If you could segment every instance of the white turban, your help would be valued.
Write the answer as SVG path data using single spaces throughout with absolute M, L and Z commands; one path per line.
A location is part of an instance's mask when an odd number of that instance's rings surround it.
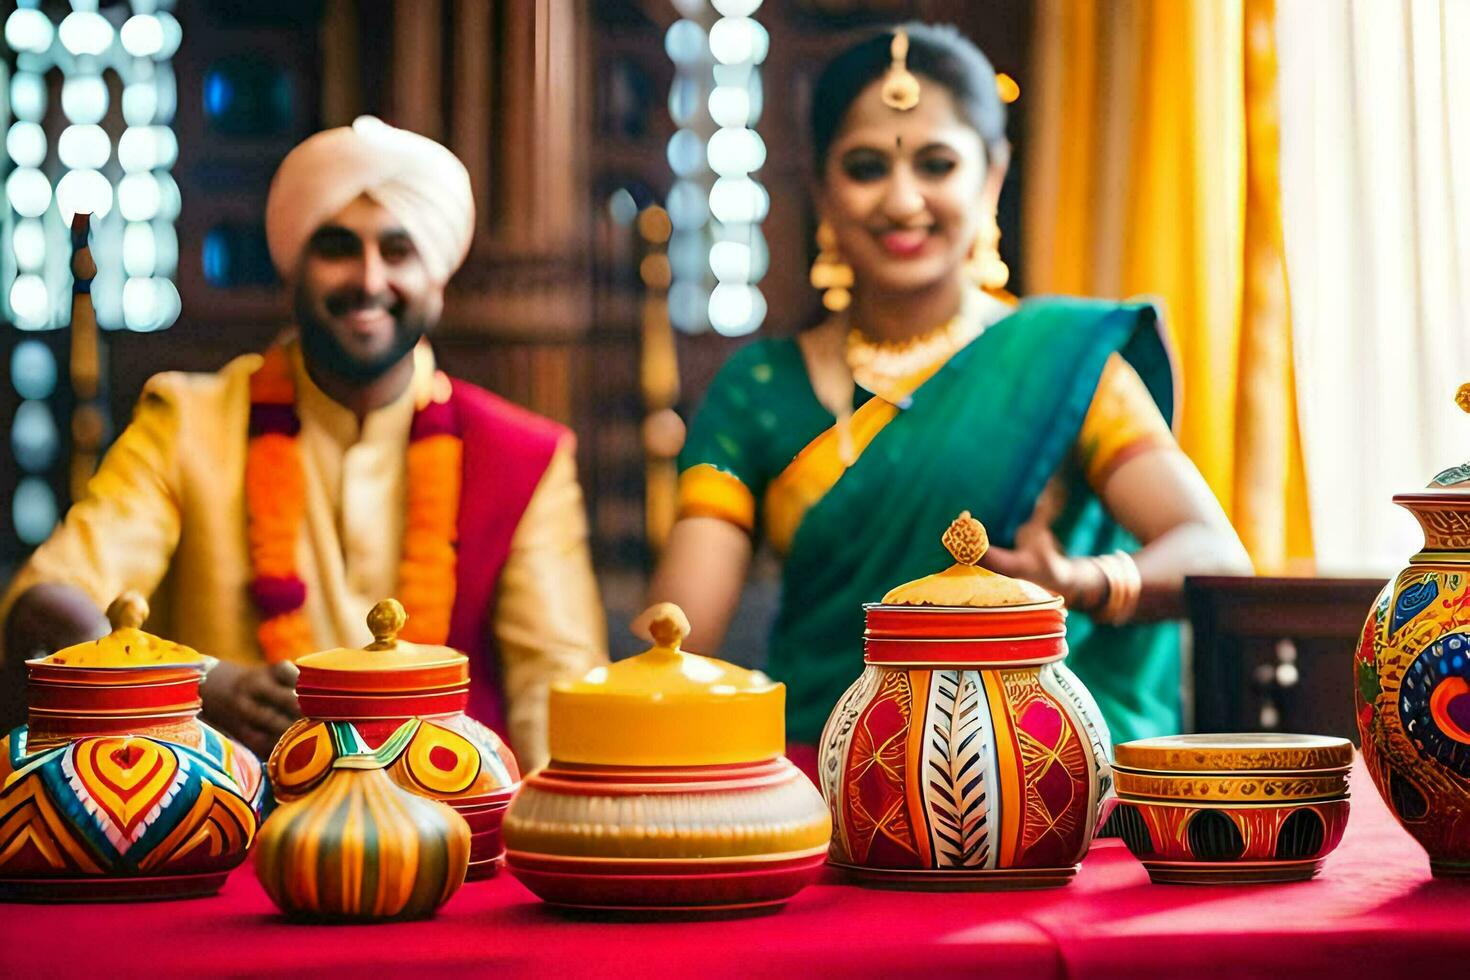
M 401 222 L 434 279 L 442 285 L 458 268 L 468 251 L 474 227 L 474 206 L 468 172 L 451 151 L 433 140 L 364 115 L 350 126 L 325 130 L 305 140 L 286 156 L 272 180 L 266 207 L 266 233 L 272 260 L 283 278 L 294 275 L 308 241 L 318 228 L 362 194 L 368 195 Z

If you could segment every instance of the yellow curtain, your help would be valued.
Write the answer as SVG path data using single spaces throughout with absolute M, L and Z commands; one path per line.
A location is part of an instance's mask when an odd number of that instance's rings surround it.
M 1022 97 L 1028 99 L 1024 228 L 1028 291 L 1110 296 L 1148 295 L 1161 301 L 1182 376 L 1179 440 L 1219 497 L 1262 574 L 1310 571 L 1312 546 L 1296 408 L 1291 336 L 1280 215 L 1274 0 L 1116 0 L 1037 0 L 1036 73 Z

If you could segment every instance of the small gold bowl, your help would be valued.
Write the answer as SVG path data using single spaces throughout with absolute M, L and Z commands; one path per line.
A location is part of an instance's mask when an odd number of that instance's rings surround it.
M 1344 739 L 1299 735 L 1215 734 L 1146 739 L 1119 745 L 1114 770 L 1119 804 L 1112 819 L 1116 830 L 1156 883 L 1257 883 L 1305 880 L 1317 874 L 1326 855 L 1339 843 L 1348 815 L 1348 777 L 1352 756 L 1351 744 Z

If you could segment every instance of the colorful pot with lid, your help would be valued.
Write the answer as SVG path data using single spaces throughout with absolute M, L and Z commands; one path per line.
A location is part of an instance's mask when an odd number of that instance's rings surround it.
M 648 613 L 656 646 L 641 655 L 591 671 L 579 681 L 554 685 L 549 700 L 550 765 L 528 776 L 504 821 L 510 871 L 542 899 L 563 907 L 643 911 L 716 911 L 780 905 L 820 875 L 830 837 L 830 819 L 812 782 L 784 757 L 784 687 L 760 673 L 680 650 L 689 625 L 678 606 L 662 604 Z
M 1371 778 L 1399 821 L 1428 853 L 1433 874 L 1438 877 L 1470 877 L 1470 462 L 1436 474 L 1427 489 L 1396 495 L 1392 500 L 1415 515 L 1424 532 L 1424 546 L 1386 586 L 1367 616 L 1353 663 L 1356 712 L 1363 757 Z M 1455 401 L 1470 412 L 1470 386 L 1461 386 Z
M 942 572 L 899 587 L 866 609 L 865 670 L 839 701 L 822 733 L 818 771 L 834 822 L 831 862 L 863 878 L 917 887 L 1026 888 L 1063 885 L 1072 878 L 1111 796 L 1110 743 L 1102 714 L 1080 681 L 1065 666 L 1065 611 L 1059 598 L 1033 584 L 988 572 L 977 564 L 989 544 L 983 526 L 965 511 L 942 537 L 957 564 Z
M 1193 734 L 1138 740 L 1117 746 L 1114 772 L 1119 803 L 1111 823 L 1156 883 L 1207 884 L 1267 883 L 1307 880 L 1317 874 L 1326 855 L 1338 845 L 1348 817 L 1348 780 L 1353 748 L 1345 738 L 1288 734 Z
M 127 592 L 107 612 L 114 630 L 108 635 L 29 662 L 28 721 L 0 741 L 0 897 L 13 900 L 96 901 L 186 897 L 213 893 L 244 858 L 255 834 L 266 791 L 260 763 L 250 751 L 199 720 L 199 686 L 209 660 L 192 650 L 140 630 L 149 610 L 144 599 Z
M 334 649 L 299 658 L 296 691 L 303 716 L 281 736 L 266 765 L 277 800 L 285 802 L 300 798 L 328 776 L 336 759 L 393 750 L 383 764 L 390 778 L 405 788 L 448 804 L 464 818 L 472 833 L 468 881 L 493 876 L 505 857 L 500 828 L 507 807 L 521 780 L 512 751 L 493 731 L 465 715 L 469 684 L 468 658 L 450 648 L 409 643 L 396 638 L 407 619 L 402 605 L 390 598 L 374 606 L 367 619 L 375 641 L 364 649 Z

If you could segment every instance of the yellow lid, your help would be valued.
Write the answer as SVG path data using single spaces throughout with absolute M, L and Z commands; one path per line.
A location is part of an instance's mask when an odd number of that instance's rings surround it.
M 884 605 L 918 605 L 983 608 L 1021 605 L 1052 601 L 1056 596 L 1040 586 L 1025 580 L 1011 578 L 980 567 L 979 562 L 989 547 L 988 536 L 982 523 L 971 516 L 970 511 L 963 511 L 943 534 L 942 542 L 957 563 L 945 570 L 901 585 L 886 593 L 882 601 Z
M 398 635 L 407 621 L 407 615 L 402 605 L 395 599 L 388 598 L 376 603 L 367 616 L 367 624 L 375 640 L 365 648 L 336 648 L 305 655 L 296 661 L 298 668 L 324 670 L 353 671 L 382 671 L 453 664 L 468 660 L 464 655 L 448 647 L 413 643 L 398 639 Z
M 125 667 L 203 663 L 205 658 L 195 650 L 141 630 L 141 625 L 147 618 L 150 610 L 145 599 L 137 592 L 127 591 L 118 596 L 108 608 L 107 616 L 113 628 L 111 633 L 101 638 L 72 645 L 41 659 L 41 663 L 50 665 L 88 667 Z
M 683 610 L 671 603 L 661 603 L 639 618 L 649 620 L 655 647 L 637 656 L 592 670 L 579 680 L 555 684 L 550 692 L 549 713 L 550 754 L 557 762 L 625 766 L 691 766 L 752 762 L 776 757 L 784 752 L 784 685 L 771 681 L 765 674 L 680 650 L 690 628 Z

